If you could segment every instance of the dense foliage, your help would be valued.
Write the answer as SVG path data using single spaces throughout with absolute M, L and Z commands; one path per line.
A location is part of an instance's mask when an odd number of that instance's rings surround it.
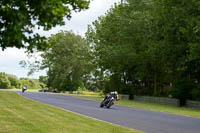
M 22 78 L 18 79 L 15 75 L 7 74 L 3 72 L 0 72 L 0 89 L 12 89 L 14 88 L 21 89 L 23 85 L 26 85 L 28 89 L 42 89 L 46 87 L 46 85 L 42 82 L 41 82 L 37 79 Z
M 195 85 L 192 81 L 184 80 L 178 80 L 174 82 L 174 87 L 171 91 L 171 93 L 173 96 L 174 97 L 178 99 L 180 99 L 180 105 L 182 106 L 186 105 L 186 101 L 187 99 L 191 99 L 192 98 L 192 94 L 191 90 L 196 89 L 197 85 L 196 87 Z
M 181 100 L 181 104 L 185 104 L 185 99 L 192 99 L 199 100 L 200 94 L 200 18 L 200 2 L 197 0 L 192 0 L 189 2 L 185 0 L 176 1 L 172 0 L 125 0 L 120 3 L 115 5 L 103 16 L 101 16 L 89 26 L 86 35 L 86 39 L 72 32 L 64 31 L 52 36 L 48 39 L 48 44 L 51 48 L 42 54 L 43 62 L 39 65 L 41 69 L 48 69 L 47 77 L 41 77 L 40 81 L 46 84 L 49 88 L 61 91 L 70 90 L 76 90 L 79 88 L 85 88 L 91 90 L 102 90 L 106 93 L 116 89 L 120 93 L 135 95 L 139 95 L 172 96 Z
M 94 58 L 97 63 L 96 65 L 99 71 L 104 74 L 103 81 L 105 91 L 117 90 L 121 93 L 147 95 L 168 96 L 171 89 L 175 88 L 174 81 L 180 80 L 183 81 L 189 81 L 196 86 L 199 86 L 200 82 L 200 43 L 200 4 L 198 0 L 192 0 L 189 2 L 186 0 L 177 1 L 169 0 L 129 0 L 116 5 L 108 11 L 106 15 L 100 17 L 89 26 L 86 35 L 88 41 L 93 47 L 93 52 Z M 194 92 L 199 93 L 198 87 L 192 88 L 187 86 L 187 93 L 188 95 Z M 189 99 L 196 99 L 194 96 Z
M 59 91 L 72 90 L 77 90 L 79 86 L 80 87 L 82 88 L 85 86 L 84 79 L 87 78 L 92 67 L 90 52 L 90 48 L 85 39 L 84 39 L 79 35 L 75 35 L 73 32 L 63 31 L 59 33 L 50 37 L 48 41 L 49 45 L 52 46 L 49 50 L 45 51 L 42 55 L 43 60 L 41 66 L 41 68 L 45 68 L 49 71 L 47 73 L 48 77 L 47 82 L 47 86 L 52 89 L 55 89 Z M 40 78 L 40 80 L 44 80 L 44 78 Z
M 35 48 L 42 50 L 48 47 L 47 42 L 46 44 L 44 40 L 45 38 L 34 32 L 33 31 L 37 28 L 41 28 L 45 30 L 48 30 L 57 25 L 64 25 L 64 18 L 70 19 L 72 11 L 80 11 L 88 8 L 90 1 L 91 0 L 1 0 L 0 3 L 0 46 L 3 50 L 7 47 L 27 48 L 27 49 L 31 50 Z

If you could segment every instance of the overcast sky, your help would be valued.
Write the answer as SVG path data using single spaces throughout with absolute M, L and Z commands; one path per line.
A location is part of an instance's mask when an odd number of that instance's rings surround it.
M 88 10 L 79 12 L 80 13 L 74 13 L 70 21 L 66 20 L 66 25 L 53 28 L 53 29 L 47 32 L 45 32 L 41 30 L 37 31 L 38 32 L 42 35 L 48 37 L 52 34 L 56 34 L 57 33 L 61 30 L 72 30 L 76 33 L 80 34 L 80 35 L 84 36 L 84 34 L 87 30 L 87 26 L 90 24 L 100 16 L 105 14 L 107 11 L 109 9 L 116 3 L 120 2 L 122 0 L 93 0 L 90 5 L 90 7 Z M 7 73 L 16 75 L 18 78 L 23 77 L 27 77 L 28 69 L 22 68 L 19 64 L 20 61 L 23 60 L 28 60 L 24 51 L 26 50 L 20 49 L 21 50 L 14 48 L 7 48 L 7 49 L 3 51 L 0 48 L 0 72 L 5 72 Z M 41 75 L 46 75 L 46 72 L 44 71 L 39 71 L 41 72 L 35 73 L 31 76 L 28 77 L 30 78 L 37 78 Z

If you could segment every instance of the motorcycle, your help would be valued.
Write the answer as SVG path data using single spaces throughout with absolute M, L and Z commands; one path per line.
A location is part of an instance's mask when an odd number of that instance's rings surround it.
M 116 99 L 116 101 L 120 100 L 118 98 L 118 94 L 115 90 L 115 92 L 111 92 L 110 95 L 105 97 L 100 104 L 100 106 L 102 109 L 105 105 L 106 108 L 110 108 L 113 104 L 114 106 L 114 102 Z
M 22 93 L 23 93 L 27 90 L 27 86 L 23 86 L 22 89 Z

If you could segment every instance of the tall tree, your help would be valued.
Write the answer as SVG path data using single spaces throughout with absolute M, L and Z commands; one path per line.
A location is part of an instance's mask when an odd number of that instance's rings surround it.
M 112 89 L 116 89 L 116 87 L 110 83 L 119 83 L 122 85 L 116 85 L 124 91 L 128 88 L 129 92 L 133 89 L 134 93 L 137 93 L 145 95 L 159 95 L 166 96 L 173 84 L 172 84 L 176 79 L 185 80 L 189 80 L 196 83 L 199 83 L 199 50 L 199 36 L 200 32 L 199 27 L 200 22 L 199 15 L 200 9 L 199 11 L 200 3 L 196 0 L 189 2 L 186 0 L 179 1 L 167 0 L 126 0 L 128 1 L 116 5 L 105 14 L 106 15 L 101 17 L 90 25 L 86 34 L 88 42 L 94 47 L 94 56 L 97 63 L 97 69 L 100 68 L 104 72 L 108 71 L 110 76 L 108 80 Z
M 138 75 L 134 72 L 136 71 L 136 66 L 139 60 L 139 55 L 140 49 L 144 49 L 146 47 L 146 43 L 144 44 L 145 40 L 145 36 L 149 36 L 147 30 L 149 27 L 148 19 L 149 21 L 149 14 L 148 10 L 152 7 L 150 3 L 145 3 L 144 1 L 140 2 L 135 0 L 136 3 L 132 4 L 128 3 L 123 3 L 116 5 L 111 9 L 108 12 L 105 16 L 99 17 L 99 19 L 93 23 L 93 25 L 88 27 L 88 31 L 86 34 L 88 40 L 94 47 L 94 54 L 95 58 L 98 63 L 98 67 L 102 69 L 102 71 L 109 71 L 111 76 L 110 81 L 114 83 L 117 82 L 122 85 L 118 85 L 118 88 L 112 88 L 114 89 L 121 90 L 119 89 L 125 90 L 125 88 L 133 88 L 133 85 L 137 86 L 139 82 L 139 78 L 135 77 Z M 117 80 L 115 82 L 112 80 Z M 144 11 L 142 10 L 147 9 Z
M 48 30 L 57 25 L 64 25 L 64 18 L 70 19 L 72 11 L 80 11 L 84 9 L 87 9 L 90 2 L 90 0 L 1 0 L 0 3 L 0 46 L 3 50 L 8 47 L 26 48 L 31 51 L 34 47 L 41 50 L 45 49 L 48 45 L 46 44 L 44 40 L 45 38 L 34 32 L 35 27 L 36 28 L 43 28 L 44 30 Z
M 49 45 L 53 47 L 47 51 L 46 50 L 42 56 L 43 58 L 43 63 L 41 67 L 42 68 L 48 68 L 48 82 L 49 82 L 48 86 L 54 88 L 52 89 L 65 90 L 75 90 L 79 88 L 77 87 L 83 87 L 83 76 L 89 73 L 91 64 L 90 49 L 89 45 L 87 45 L 86 41 L 79 35 L 77 35 L 70 31 L 71 32 L 65 32 L 63 31 L 59 33 L 50 37 L 48 41 Z

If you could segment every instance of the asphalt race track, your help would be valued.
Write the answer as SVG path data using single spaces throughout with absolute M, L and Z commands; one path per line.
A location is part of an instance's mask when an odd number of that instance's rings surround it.
M 149 133 L 200 133 L 200 120 L 199 118 L 195 118 L 176 115 L 174 114 L 151 111 L 141 109 L 133 108 L 122 106 L 115 105 L 110 108 L 111 109 L 101 108 L 99 106 L 99 102 L 77 98 L 76 97 L 56 94 L 42 93 L 38 93 L 24 92 L 26 93 L 16 92 L 19 94 L 25 97 L 41 102 L 52 105 L 84 115 L 112 123 L 120 125 L 139 130 Z

